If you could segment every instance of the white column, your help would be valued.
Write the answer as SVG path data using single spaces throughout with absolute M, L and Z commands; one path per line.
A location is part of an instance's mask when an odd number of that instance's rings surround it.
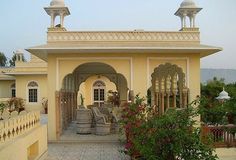
M 55 19 L 54 13 L 51 13 L 51 28 L 53 28 L 54 27 L 54 23 Z
M 186 16 L 188 15 L 184 14 L 183 15 L 184 27 L 185 29 L 186 27 Z
M 21 54 L 19 54 L 20 58 L 19 62 L 20 61 L 23 61 L 23 57 L 22 59 L 23 55 Z
M 193 28 L 193 18 L 191 14 L 189 17 L 190 24 L 190 28 Z
M 196 14 L 194 14 L 192 15 L 193 19 L 193 28 L 197 27 L 195 26 L 195 22 Z
M 183 16 L 179 17 L 181 18 L 181 28 L 185 27 L 184 26 L 184 20 Z
M 60 21 L 61 27 L 64 27 L 64 13 L 60 13 Z

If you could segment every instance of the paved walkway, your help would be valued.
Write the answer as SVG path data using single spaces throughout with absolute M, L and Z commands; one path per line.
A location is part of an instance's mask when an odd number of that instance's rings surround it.
M 91 143 L 75 144 L 69 143 L 71 144 L 49 144 L 48 147 L 48 155 L 46 159 L 44 160 L 130 160 L 130 158 L 124 154 L 119 151 L 123 148 L 120 144 L 116 143 Z
M 120 137 L 116 134 L 112 134 L 105 136 L 98 136 L 93 134 L 83 135 L 76 134 L 76 123 L 71 123 L 69 127 L 65 130 L 60 138 L 59 143 L 55 142 L 56 143 L 49 143 L 48 146 L 48 155 L 45 160 L 130 160 L 130 158 L 120 151 L 124 149 L 123 148 L 123 147 L 119 142 Z M 47 115 L 43 114 L 41 116 L 41 123 L 43 124 L 47 124 Z
M 130 160 L 130 158 L 121 152 L 123 146 L 119 143 L 118 139 L 122 138 L 115 134 L 113 134 L 106 136 L 97 136 L 92 134 L 88 135 L 82 135 L 76 134 L 75 123 L 72 123 L 64 133 L 61 138 L 59 143 L 48 143 L 48 155 L 45 160 Z M 216 150 L 220 160 L 236 160 L 236 151 L 235 147 L 230 149 L 218 149 Z M 47 115 L 41 114 L 41 124 L 47 124 Z

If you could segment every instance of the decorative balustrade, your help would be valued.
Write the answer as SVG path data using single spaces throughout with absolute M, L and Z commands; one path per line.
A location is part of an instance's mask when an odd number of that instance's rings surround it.
M 63 42 L 74 41 L 93 42 L 91 41 L 102 42 L 106 41 L 109 42 L 118 42 L 125 41 L 136 42 L 140 41 L 153 42 L 194 42 L 200 43 L 200 36 L 199 32 L 194 31 L 174 32 L 165 32 L 143 31 L 133 31 L 127 32 L 123 31 L 114 31 L 109 32 L 101 31 L 97 32 L 93 31 L 89 32 L 80 32 L 58 31 L 49 31 L 48 34 L 47 38 L 48 42 Z
M 27 112 L 23 111 L 18 115 L 9 115 L 9 117 L 2 120 L 0 120 L 0 144 L 8 141 L 21 135 L 26 133 L 36 127 L 39 126 L 40 122 L 40 112 L 38 111 Z
M 205 136 L 210 135 L 213 141 L 213 143 L 216 148 L 225 147 L 236 147 L 236 125 L 226 125 L 224 126 L 203 126 L 202 128 L 202 132 L 203 136 Z

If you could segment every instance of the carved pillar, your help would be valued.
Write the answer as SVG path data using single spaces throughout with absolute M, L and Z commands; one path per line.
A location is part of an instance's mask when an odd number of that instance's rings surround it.
M 183 107 L 186 107 L 188 104 L 187 105 L 188 101 L 187 103 L 188 99 L 188 90 L 189 89 L 185 88 L 183 90 Z
M 173 94 L 173 108 L 176 108 L 176 93 L 178 92 L 174 91 Z
M 161 92 L 159 92 L 158 95 L 158 106 L 159 110 L 158 108 L 160 116 L 162 113 L 162 109 L 161 108 L 162 104 L 161 100 L 162 96 L 161 98 Z
M 158 109 L 159 105 L 159 101 L 158 103 L 159 99 L 158 100 L 159 96 L 159 93 L 157 91 L 155 94 L 155 104 L 154 102 L 155 108 L 155 113 L 159 112 L 161 110 Z
M 183 89 L 181 89 L 183 88 L 179 89 L 179 99 L 180 97 L 179 103 L 179 107 L 182 108 L 183 108 Z
M 61 106 L 60 99 L 60 92 L 56 91 L 55 94 L 55 98 L 56 104 L 55 102 L 56 106 L 56 139 L 58 140 L 61 134 L 61 109 L 60 104 Z
M 163 92 L 161 92 L 161 114 L 163 115 L 165 112 L 165 93 Z
M 166 95 L 166 109 L 169 109 L 170 105 L 170 101 L 169 96 L 170 98 L 170 92 L 167 92 Z

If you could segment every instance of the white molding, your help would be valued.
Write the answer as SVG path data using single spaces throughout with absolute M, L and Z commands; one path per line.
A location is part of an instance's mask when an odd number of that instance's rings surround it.
M 148 89 L 151 85 L 151 81 L 150 66 L 150 60 L 186 60 L 186 85 L 189 89 L 189 69 L 190 71 L 189 66 L 190 68 L 189 63 L 189 57 L 147 57 L 147 87 Z
M 81 42 L 79 41 L 88 42 L 138 42 L 142 41 L 147 42 L 177 42 L 181 41 L 194 42 L 199 42 L 200 38 L 200 33 L 198 32 L 186 31 L 183 32 L 175 31 L 164 32 L 166 31 L 161 32 L 153 31 L 102 31 L 91 31 L 87 32 L 85 31 L 81 32 L 65 31 L 61 31 L 57 32 L 53 31 L 54 32 L 48 32 L 47 37 L 47 41 L 50 42 Z
M 59 79 L 59 69 L 60 71 L 59 65 L 59 61 L 66 60 L 91 60 L 92 63 L 92 60 L 129 60 L 130 64 L 130 83 L 128 85 L 128 89 L 129 87 L 131 91 L 133 88 L 133 58 L 131 57 L 65 57 L 67 58 L 63 57 L 57 57 L 56 60 L 56 90 L 58 91 L 60 90 Z M 111 67 L 115 69 L 112 65 Z M 127 77 L 125 77 L 126 79 L 127 81 Z M 106 62 L 105 64 L 107 64 Z

